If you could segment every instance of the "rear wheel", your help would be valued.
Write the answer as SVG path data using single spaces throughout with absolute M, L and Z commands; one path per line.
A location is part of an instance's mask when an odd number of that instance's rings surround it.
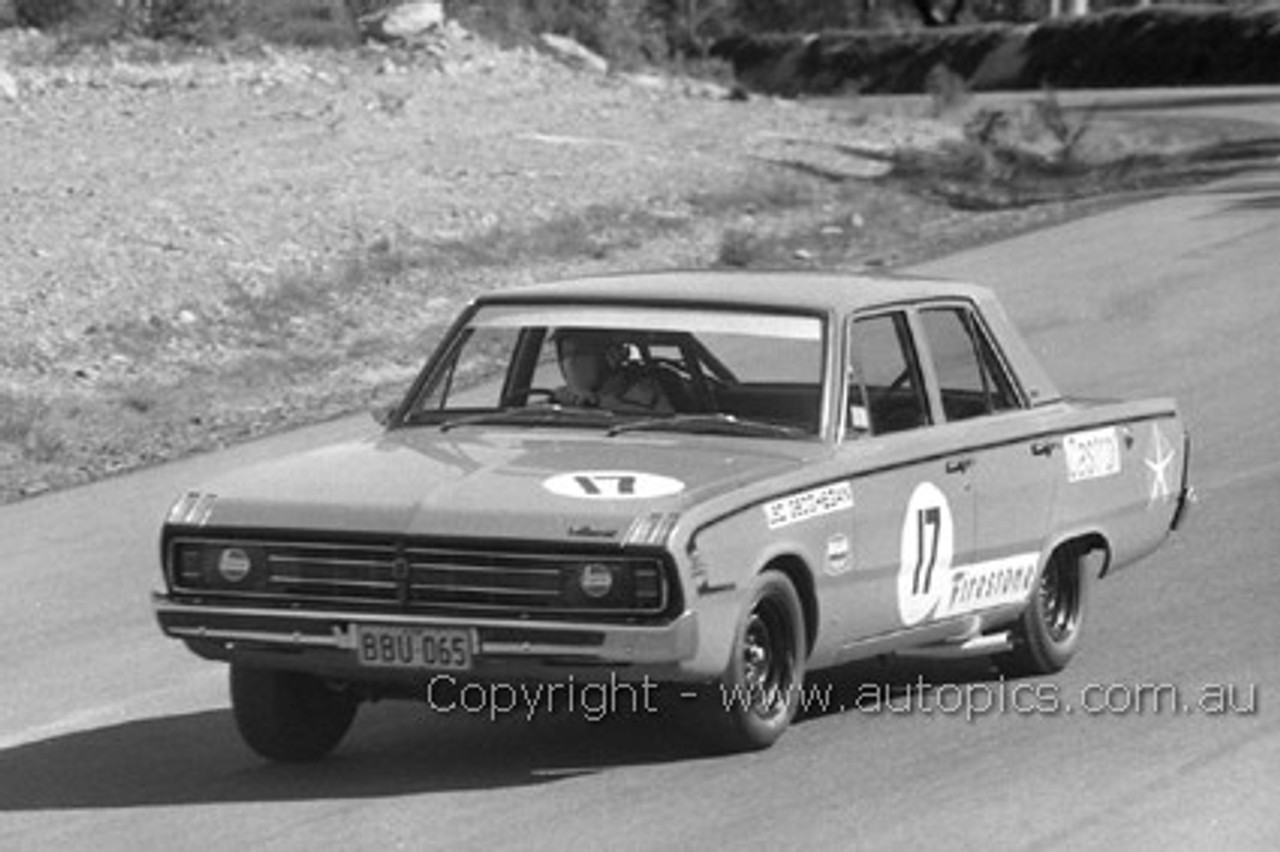
M 772 745 L 786 730 L 796 713 L 805 667 L 805 632 L 801 603 L 793 584 L 784 574 L 769 570 L 758 577 L 743 618 L 738 627 L 729 667 L 718 683 L 700 699 L 705 731 L 713 750 L 738 751 L 762 749 Z
M 358 707 L 358 699 L 349 692 L 333 688 L 318 678 L 306 674 L 251 667 L 233 663 L 230 672 L 231 695 L 234 715 L 241 736 L 255 752 L 271 760 L 286 762 L 302 762 L 318 760 L 331 752 L 350 728 Z
M 1063 669 L 1078 649 L 1086 613 L 1091 583 L 1091 563 L 1086 552 L 1069 548 L 1059 548 L 1050 558 L 1039 578 L 1028 607 L 1013 630 L 1014 649 L 995 658 L 996 665 L 1004 675 L 1014 677 L 1052 674 Z

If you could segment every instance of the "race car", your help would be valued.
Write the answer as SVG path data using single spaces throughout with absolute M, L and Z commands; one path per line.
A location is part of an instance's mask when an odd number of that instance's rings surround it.
M 1042 676 L 1064 668 L 1078 647 L 1097 580 L 1155 550 L 1177 526 L 1189 501 L 1189 437 L 1173 400 L 1083 401 L 1060 394 L 989 290 L 975 285 L 892 276 L 698 271 L 618 275 L 504 290 L 467 304 L 406 394 L 368 437 L 240 470 L 178 497 L 161 530 L 163 589 L 153 595 L 160 627 L 202 657 L 229 662 L 233 714 L 247 745 L 270 760 L 314 761 L 338 747 L 363 701 L 459 690 L 598 684 L 659 687 L 696 708 L 699 736 L 717 749 L 746 750 L 771 746 L 793 721 L 805 673 L 879 655 L 989 656 L 1008 677 Z

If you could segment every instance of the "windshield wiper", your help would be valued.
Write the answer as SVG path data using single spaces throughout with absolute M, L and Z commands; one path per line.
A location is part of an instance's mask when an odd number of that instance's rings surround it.
M 449 419 L 440 423 L 440 431 L 445 432 L 461 426 L 499 424 L 527 424 L 531 425 L 589 421 L 603 425 L 614 420 L 614 414 L 606 409 L 585 409 L 553 405 L 544 407 L 523 407 L 507 408 Z
M 619 424 L 610 428 L 607 434 L 613 436 L 632 431 L 677 431 L 728 434 L 756 437 L 799 437 L 808 433 L 799 428 L 760 420 L 742 419 L 730 414 L 715 413 L 711 414 L 691 414 L 654 418 Z

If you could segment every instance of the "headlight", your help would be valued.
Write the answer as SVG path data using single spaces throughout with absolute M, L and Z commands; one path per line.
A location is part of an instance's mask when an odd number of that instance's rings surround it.
M 181 589 L 193 590 L 246 589 L 260 587 L 265 581 L 265 553 L 261 547 L 229 543 L 225 544 L 188 541 L 177 541 L 172 545 L 170 573 L 173 585 Z
M 593 609 L 657 611 L 666 604 L 667 592 L 660 563 L 650 557 L 641 559 L 593 560 L 567 564 L 563 573 L 565 600 L 571 606 Z
M 607 597 L 612 590 L 614 585 L 613 569 L 608 565 L 601 563 L 587 563 L 580 568 L 579 575 L 579 585 L 584 595 L 592 599 L 597 600 Z
M 222 549 L 218 559 L 218 571 L 222 578 L 232 584 L 239 583 L 247 577 L 252 568 L 252 562 L 248 554 L 242 548 L 232 547 Z

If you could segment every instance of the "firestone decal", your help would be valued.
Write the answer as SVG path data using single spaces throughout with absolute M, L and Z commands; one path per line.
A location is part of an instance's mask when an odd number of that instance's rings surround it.
M 853 509 L 853 499 L 852 488 L 849 482 L 840 482 L 830 485 L 789 495 L 769 503 L 763 507 L 768 528 L 773 530 L 840 511 Z
M 542 483 L 544 488 L 551 493 L 570 498 L 596 500 L 622 500 L 652 498 L 672 495 L 681 492 L 685 486 L 680 480 L 660 475 L 642 472 L 619 470 L 596 470 L 565 473 L 550 477 Z
M 1114 426 L 1066 435 L 1063 441 L 1064 452 L 1069 482 L 1073 483 L 1117 475 L 1121 472 L 1120 444 L 1117 431 Z
M 952 568 L 947 581 L 947 588 L 937 614 L 942 617 L 964 614 L 995 606 L 1020 602 L 1030 594 L 1034 582 L 1039 555 L 1032 552 L 990 561 Z

